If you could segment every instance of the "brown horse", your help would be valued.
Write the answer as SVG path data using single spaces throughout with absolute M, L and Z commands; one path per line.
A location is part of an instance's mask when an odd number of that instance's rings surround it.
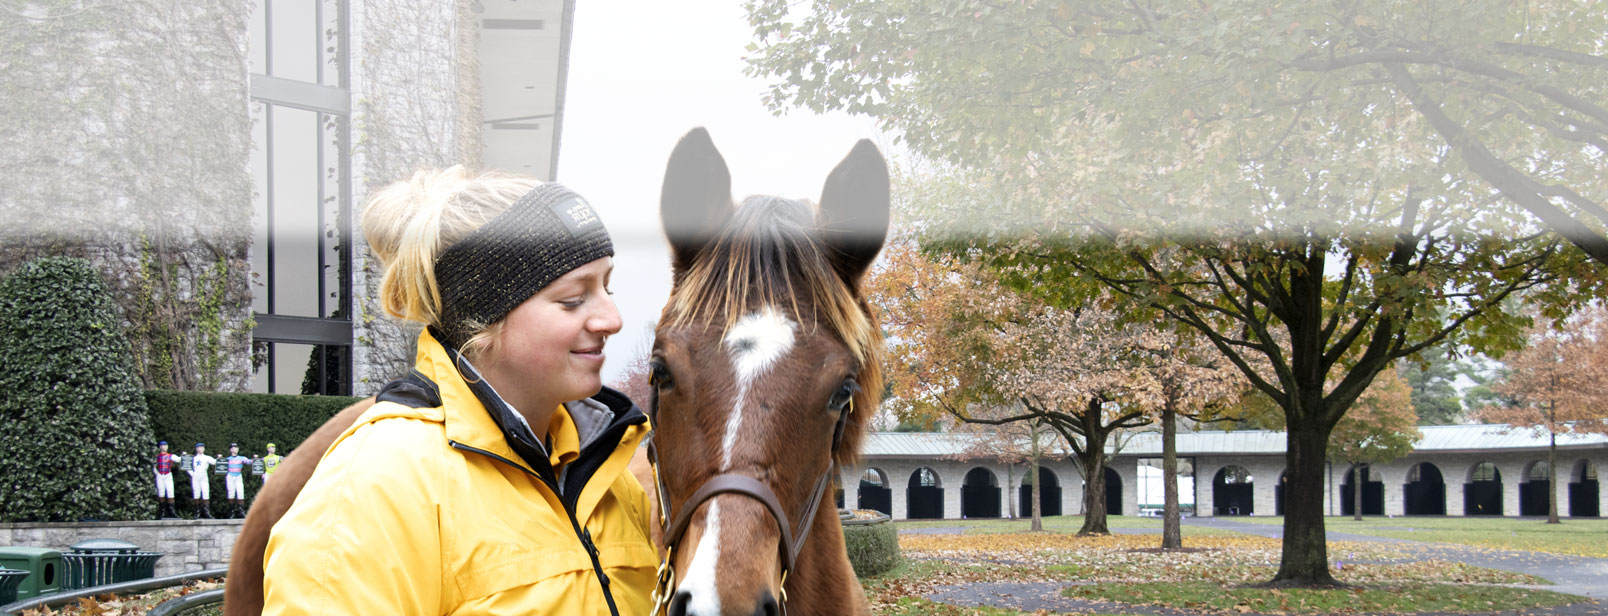
M 673 289 L 656 331 L 650 370 L 654 391 L 650 412 L 666 531 L 661 539 L 670 568 L 660 574 L 673 589 L 668 595 L 670 616 L 774 615 L 784 603 L 789 614 L 864 614 L 868 610 L 846 555 L 838 516 L 833 507 L 818 508 L 836 464 L 852 461 L 881 392 L 880 355 L 883 337 L 859 291 L 861 280 L 883 245 L 889 221 L 889 180 L 885 162 L 871 142 L 862 140 L 828 177 L 818 206 L 772 197 L 749 197 L 740 209 L 732 207 L 729 170 L 705 131 L 696 129 L 681 140 L 669 160 L 660 210 L 673 251 Z
M 751 196 L 740 210 L 733 207 L 727 167 L 705 131 L 697 128 L 680 141 L 669 163 L 660 207 L 673 251 L 673 290 L 657 330 L 652 367 L 655 394 L 651 406 L 658 477 L 641 451 L 630 468 L 652 497 L 653 537 L 668 558 L 666 572 L 681 572 L 679 586 L 666 579 L 670 614 L 776 614 L 784 599 L 793 614 L 865 614 L 867 607 L 847 558 L 836 511 L 817 507 L 836 464 L 852 460 L 881 391 L 881 335 L 859 293 L 859 281 L 881 248 L 888 225 L 889 196 L 887 167 L 874 146 L 863 140 L 828 177 L 818 213 L 802 202 Z M 262 558 L 271 526 L 286 512 L 331 443 L 373 402 L 371 398 L 340 412 L 288 456 L 250 510 L 234 549 L 224 607 L 226 616 L 256 616 L 262 614 Z M 660 499 L 669 502 L 677 523 L 659 513 Z
M 232 550 L 229 572 L 229 582 L 225 587 L 225 616 L 260 616 L 263 609 L 263 559 L 271 528 L 288 510 L 331 444 L 354 423 L 359 416 L 376 402 L 370 397 L 344 409 L 321 426 L 282 460 L 273 477 L 258 493 L 246 517 Z

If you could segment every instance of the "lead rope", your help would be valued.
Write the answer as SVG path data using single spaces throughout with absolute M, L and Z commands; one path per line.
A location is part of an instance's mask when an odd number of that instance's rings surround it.
M 675 585 L 675 574 L 672 566 L 674 545 L 670 543 L 665 535 L 669 532 L 669 522 L 667 514 L 668 501 L 665 488 L 659 473 L 655 444 L 650 441 L 649 450 L 650 465 L 658 491 L 661 529 L 661 536 L 666 542 L 665 552 L 657 571 L 657 579 L 652 595 L 653 606 L 650 616 L 659 616 L 668 612 L 668 605 L 672 596 L 671 591 Z

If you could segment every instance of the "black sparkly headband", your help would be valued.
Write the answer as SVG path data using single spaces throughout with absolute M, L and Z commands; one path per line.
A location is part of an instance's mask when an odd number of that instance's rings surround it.
M 434 334 L 450 347 L 458 350 L 472 333 L 472 328 L 501 321 L 510 311 L 558 278 L 584 264 L 614 254 L 611 240 L 600 219 L 584 199 L 560 184 L 546 182 L 520 198 L 509 209 L 443 251 L 437 258 L 434 267 L 442 302 L 442 319 Z

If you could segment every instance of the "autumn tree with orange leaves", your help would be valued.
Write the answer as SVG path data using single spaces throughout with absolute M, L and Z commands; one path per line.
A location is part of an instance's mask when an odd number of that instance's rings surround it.
M 894 244 L 885 252 L 885 265 L 868 281 L 869 300 L 878 305 L 893 344 L 890 363 L 896 412 L 916 416 L 945 414 L 961 422 L 990 425 L 1039 422 L 1060 434 L 1076 456 L 1084 473 L 1085 522 L 1079 534 L 1107 534 L 1104 475 L 1107 444 L 1115 431 L 1148 425 L 1165 401 L 1161 378 L 1151 370 L 1169 350 L 1170 339 L 1149 324 L 1124 323 L 1115 312 L 1094 305 L 1065 310 L 1037 302 L 1000 284 L 990 271 L 943 256 L 924 254 L 907 244 Z M 1002 413 L 977 413 L 976 408 L 1013 409 Z
M 1508 370 L 1506 378 L 1492 388 L 1513 404 L 1506 406 L 1488 406 L 1476 412 L 1480 421 L 1509 424 L 1513 429 L 1527 429 L 1549 436 L 1548 468 L 1552 478 L 1548 492 L 1548 524 L 1558 524 L 1556 447 L 1558 434 L 1583 433 L 1608 434 L 1608 347 L 1608 311 L 1596 305 L 1560 323 L 1537 316 L 1526 334 L 1528 346 L 1502 358 Z
M 1418 417 L 1411 400 L 1412 390 L 1396 370 L 1387 369 L 1379 374 L 1335 427 L 1330 437 L 1330 451 L 1334 458 L 1349 464 L 1353 473 L 1353 508 L 1355 520 L 1362 520 L 1363 469 L 1369 465 L 1391 461 L 1409 453 L 1423 435 L 1417 428 Z

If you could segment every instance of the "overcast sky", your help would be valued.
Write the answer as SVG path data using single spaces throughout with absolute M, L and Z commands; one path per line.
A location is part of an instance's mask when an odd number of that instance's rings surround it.
M 648 347 L 652 329 L 669 292 L 669 250 L 659 228 L 658 199 L 667 157 L 677 140 L 694 126 L 707 127 L 731 170 L 736 199 L 758 193 L 817 200 L 826 175 L 860 138 L 872 138 L 887 148 L 872 120 L 840 114 L 820 116 L 797 110 L 776 118 L 761 103 L 765 82 L 744 76 L 742 56 L 751 37 L 740 2 L 589 0 L 576 5 L 557 180 L 585 196 L 600 213 L 612 235 L 617 251 L 613 288 L 625 327 L 606 347 L 605 382 L 615 379 L 634 355 Z

